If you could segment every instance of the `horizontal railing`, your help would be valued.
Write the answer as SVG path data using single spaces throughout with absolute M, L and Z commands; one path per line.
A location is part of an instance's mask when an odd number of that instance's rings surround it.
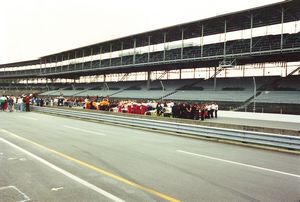
M 166 65 L 185 63 L 205 61 L 222 60 L 224 59 L 223 49 L 219 54 L 207 56 L 197 56 L 185 58 L 176 58 L 164 60 L 162 59 L 158 59 L 154 61 L 146 61 L 139 63 L 120 64 L 112 65 L 112 63 L 107 63 L 107 65 L 103 65 L 103 61 L 109 62 L 109 59 L 101 60 L 101 64 L 100 66 L 100 60 L 98 60 L 99 64 L 95 66 L 92 64 L 97 60 L 80 63 L 72 64 L 61 66 L 51 67 L 26 70 L 12 71 L 8 71 L 0 72 L 0 78 L 23 77 L 42 77 L 51 75 L 54 76 L 58 76 L 62 74 L 79 73 L 113 70 L 122 68 L 143 67 L 147 66 Z M 249 52 L 235 53 L 226 54 L 226 59 L 234 59 L 238 57 L 257 56 L 277 54 L 281 54 L 298 52 L 300 51 L 300 47 L 291 47 L 291 48 L 263 50 Z M 115 57 L 110 59 L 116 59 Z M 88 66 L 84 65 L 88 63 Z M 163 51 L 160 52 L 162 55 Z
M 213 138 L 254 144 L 265 145 L 269 146 L 295 150 L 300 150 L 300 137 L 267 133 L 238 130 L 218 128 L 212 127 L 201 126 L 189 124 L 178 123 L 163 121 L 144 119 L 132 117 L 128 117 L 104 114 L 90 111 L 83 111 L 68 109 L 64 109 L 44 107 L 33 107 L 33 111 L 66 116 L 79 118 L 84 119 L 90 119 L 105 122 L 128 125 L 142 128 L 153 129 L 161 131 L 180 133 L 185 134 L 209 138 Z

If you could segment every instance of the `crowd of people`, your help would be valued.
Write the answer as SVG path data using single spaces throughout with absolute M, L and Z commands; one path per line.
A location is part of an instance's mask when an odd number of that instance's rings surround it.
M 99 96 L 91 97 L 87 96 L 86 98 L 65 98 L 61 96 L 56 98 L 48 97 L 43 98 L 30 95 L 23 95 L 21 96 L 4 96 L 0 97 L 0 109 L 4 111 L 10 111 L 8 112 L 19 111 L 30 111 L 30 105 L 42 106 L 58 106 L 77 107 L 87 109 L 96 110 L 100 110 L 123 113 L 138 114 L 142 115 L 165 116 L 176 118 L 199 120 L 211 119 L 212 118 L 217 118 L 218 114 L 218 104 L 214 102 L 208 103 L 192 103 L 167 101 L 163 102 L 154 101 L 120 100 L 113 100 L 108 97 L 97 97 Z
M 84 102 L 83 108 L 88 109 L 104 110 L 109 111 L 123 113 L 137 114 L 146 115 L 167 116 L 175 118 L 192 119 L 197 120 L 201 119 L 202 120 L 206 119 L 217 118 L 218 114 L 218 104 L 214 102 L 208 103 L 178 103 L 170 101 L 165 102 L 147 101 L 143 101 L 139 102 L 135 100 L 111 100 L 108 98 L 103 98 L 95 97 L 91 98 L 87 96 Z
M 11 112 L 16 111 L 30 111 L 30 108 L 31 98 L 29 95 L 15 96 L 10 96 L 4 95 L 0 97 L 0 110 L 5 111 Z

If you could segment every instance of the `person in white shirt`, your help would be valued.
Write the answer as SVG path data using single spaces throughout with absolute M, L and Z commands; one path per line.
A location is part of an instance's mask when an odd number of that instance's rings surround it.
M 211 105 L 211 115 L 210 113 L 211 118 L 214 118 L 214 112 L 216 108 L 215 104 L 213 102 Z
M 219 104 L 215 103 L 215 111 L 214 109 L 215 113 L 215 118 L 217 118 L 218 106 L 218 105 Z
M 17 102 L 17 109 L 21 112 L 22 112 L 24 108 L 23 99 L 22 97 L 18 97 Z
M 207 119 L 210 119 L 211 113 L 211 105 L 209 104 L 206 105 L 207 115 Z

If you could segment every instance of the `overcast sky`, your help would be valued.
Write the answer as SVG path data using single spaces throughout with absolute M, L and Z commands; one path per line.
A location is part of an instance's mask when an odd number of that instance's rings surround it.
M 280 1 L 278 0 L 153 0 L 149 1 L 143 0 L 0 0 L 0 64 L 36 59 L 42 56 L 95 43 L 164 27 L 214 16 L 226 13 L 251 8 Z

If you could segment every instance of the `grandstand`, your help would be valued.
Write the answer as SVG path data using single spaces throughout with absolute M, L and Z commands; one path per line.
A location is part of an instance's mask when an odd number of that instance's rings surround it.
M 24 61 L 0 65 L 0 94 L 23 94 L 36 93 L 40 96 L 57 96 L 74 97 L 97 96 L 102 97 L 109 96 L 114 99 L 131 99 L 168 100 L 194 102 L 218 102 L 221 109 L 227 109 L 300 114 L 300 29 L 300 2 L 296 0 L 290 0 L 250 9 L 186 23 L 94 44 L 41 57 L 35 60 Z

